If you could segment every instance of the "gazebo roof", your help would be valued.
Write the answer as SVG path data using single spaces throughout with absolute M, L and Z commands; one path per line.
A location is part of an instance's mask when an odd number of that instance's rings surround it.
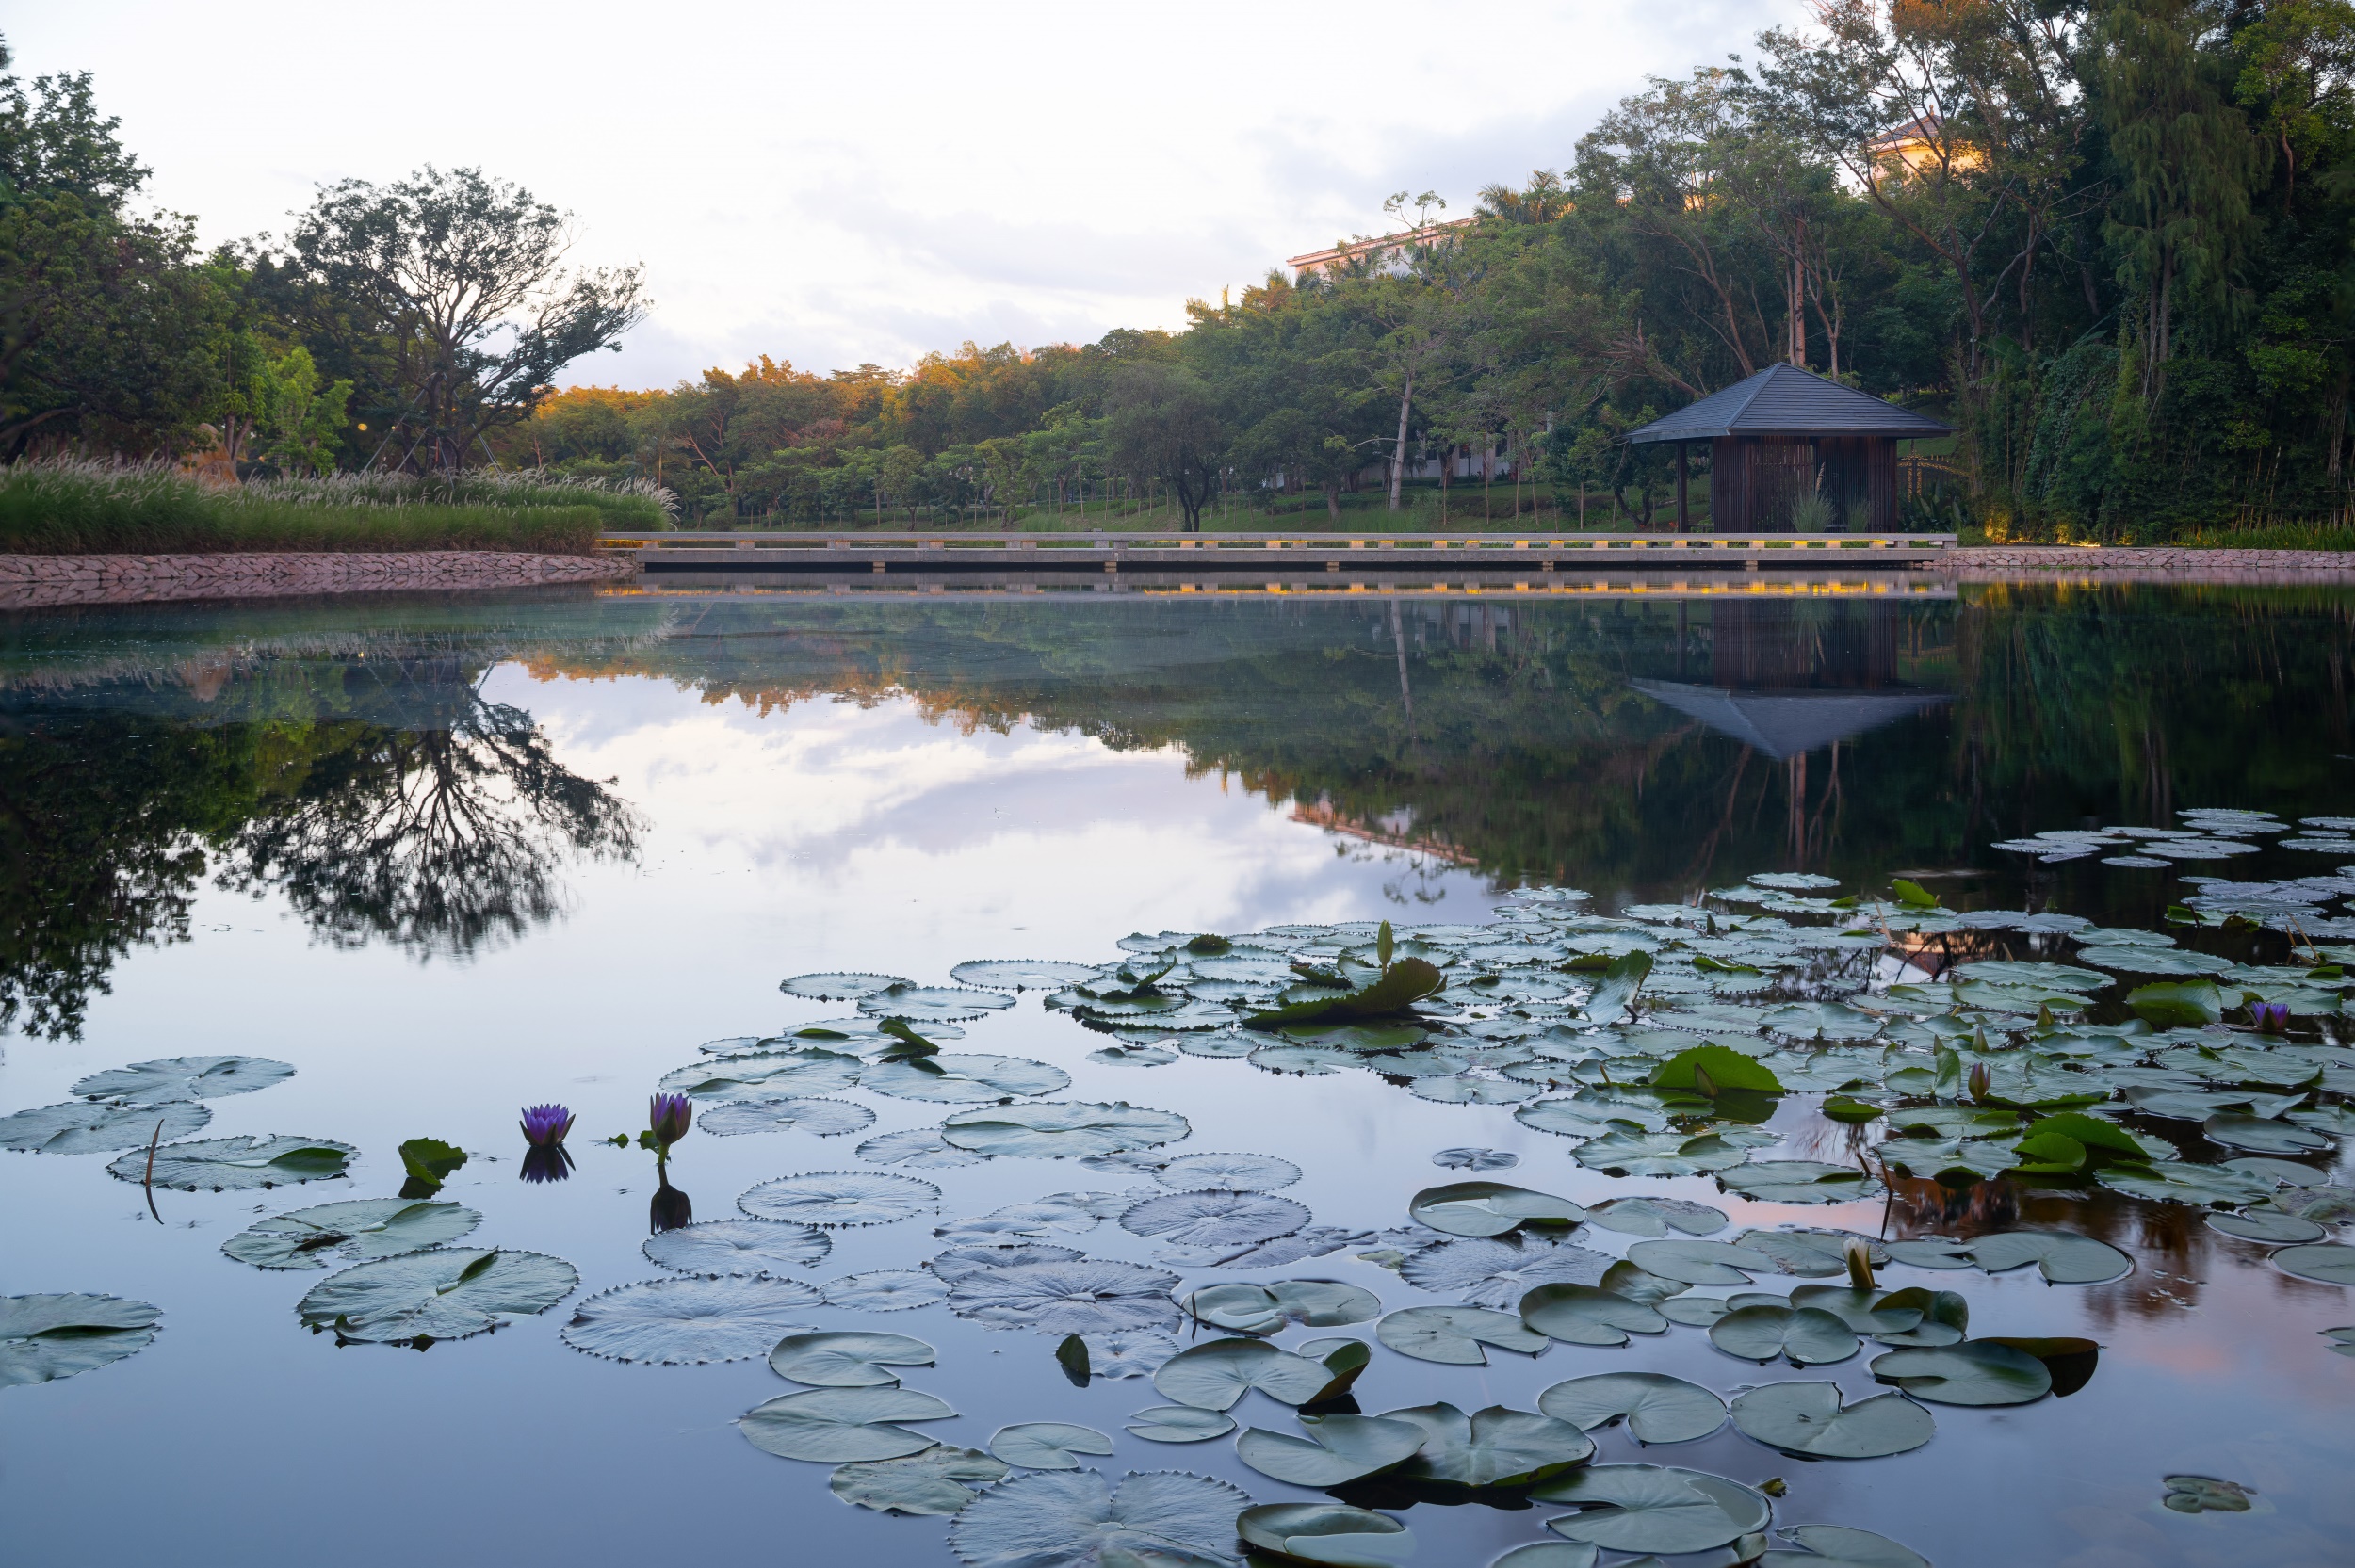
M 1626 440 L 1637 444 L 1762 435 L 1933 437 L 1951 434 L 1954 428 L 1785 363 L 1780 363 L 1630 433 Z
M 1927 691 L 1869 691 L 1820 689 L 1744 690 L 1639 679 L 1630 682 L 1636 690 L 1778 761 L 1845 739 L 1952 701 L 1948 694 Z

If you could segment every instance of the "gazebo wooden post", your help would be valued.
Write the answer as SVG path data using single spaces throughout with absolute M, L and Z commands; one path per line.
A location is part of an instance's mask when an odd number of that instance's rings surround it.
M 1689 525 L 1687 443 L 1678 442 L 1676 445 L 1677 511 L 1677 530 L 1680 535 L 1687 532 Z

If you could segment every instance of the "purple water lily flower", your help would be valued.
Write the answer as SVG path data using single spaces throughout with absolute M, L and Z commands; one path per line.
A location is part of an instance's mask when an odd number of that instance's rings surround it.
M 649 1108 L 649 1133 L 655 1143 L 665 1149 L 684 1137 L 690 1129 L 692 1113 L 690 1098 L 684 1094 L 661 1093 L 651 1097 Z
M 2252 1005 L 2250 1010 L 2259 1031 L 2269 1034 L 2279 1034 L 2287 1030 L 2290 1015 L 2290 1009 L 2287 1003 L 2257 1002 Z
M 534 1147 L 545 1147 L 562 1144 L 576 1120 L 568 1107 L 556 1104 L 544 1104 L 525 1107 L 521 1112 L 520 1126 L 528 1143 Z

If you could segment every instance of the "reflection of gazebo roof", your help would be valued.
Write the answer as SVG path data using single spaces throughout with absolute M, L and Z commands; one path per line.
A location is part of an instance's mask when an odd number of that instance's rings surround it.
M 1639 679 L 1630 682 L 1635 689 L 1772 758 L 1780 760 L 1843 740 L 1952 700 L 1945 694 L 1923 691 L 1799 689 L 1744 690 Z

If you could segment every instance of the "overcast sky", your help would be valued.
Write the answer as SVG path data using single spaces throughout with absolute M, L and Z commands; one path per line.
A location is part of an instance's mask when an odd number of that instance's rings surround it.
M 896 366 L 961 343 L 1093 341 L 1113 326 L 1182 326 L 1184 299 L 1252 283 L 1286 257 L 1382 227 L 1386 194 L 1435 187 L 1460 217 L 1483 185 L 1565 164 L 1600 110 L 1655 73 L 1681 74 L 1803 14 L 1797 0 L 1588 0 L 1576 4 L 1221 3 L 833 4 L 684 0 L 662 6 L 414 1 L 395 8 L 262 0 L 227 10 L 173 0 L 0 0 L 20 74 L 87 69 L 131 148 L 154 170 L 154 201 L 198 216 L 207 241 L 284 230 L 317 183 L 349 177 L 386 181 L 424 163 L 480 166 L 577 215 L 579 262 L 644 265 L 657 309 L 619 352 L 576 363 L 567 380 L 651 386 L 765 353 L 821 371 L 869 361 Z

